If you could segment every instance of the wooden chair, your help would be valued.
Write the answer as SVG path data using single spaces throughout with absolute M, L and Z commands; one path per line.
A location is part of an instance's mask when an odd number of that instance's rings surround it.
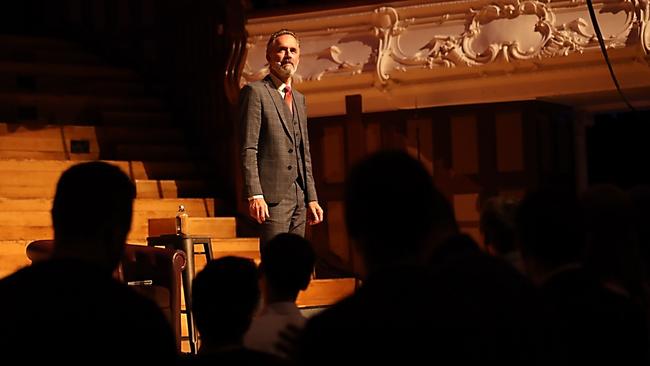
M 114 277 L 127 284 L 137 292 L 153 300 L 158 305 L 169 320 L 176 337 L 177 349 L 181 351 L 181 275 L 187 262 L 184 251 L 140 245 L 126 244 L 123 257 L 114 273 Z M 53 240 L 37 240 L 28 244 L 26 248 L 27 257 L 34 263 L 46 260 L 50 257 L 53 249 Z

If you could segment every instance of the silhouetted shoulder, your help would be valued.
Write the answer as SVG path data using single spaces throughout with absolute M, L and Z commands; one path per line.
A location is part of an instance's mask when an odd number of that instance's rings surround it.
M 187 365 L 224 366 L 243 366 L 247 365 L 274 366 L 289 366 L 293 364 L 288 361 L 274 355 L 245 348 L 237 348 L 235 349 L 208 354 L 204 354 L 193 357 L 187 357 L 181 360 L 180 365 Z

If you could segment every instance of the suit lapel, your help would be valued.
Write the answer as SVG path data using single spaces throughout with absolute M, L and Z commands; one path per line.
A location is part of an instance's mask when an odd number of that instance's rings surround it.
M 300 93 L 294 90 L 293 95 L 293 105 L 300 128 L 300 132 L 304 142 L 306 138 L 306 121 L 307 121 L 304 108 L 301 106 L 304 106 L 304 96 Z
M 293 137 L 288 127 L 292 120 L 292 116 L 291 112 L 285 103 L 280 94 L 275 87 L 272 80 L 270 76 L 268 76 L 264 79 L 266 84 L 267 90 L 275 106 L 277 112 L 283 125 L 284 130 L 291 140 L 293 142 Z
M 304 104 L 304 99 L 303 101 L 304 96 L 299 92 L 295 91 L 293 93 L 293 103 L 294 109 L 297 114 L 298 119 L 301 124 L 305 121 L 306 121 L 306 116 L 304 116 L 305 111 L 302 107 Z

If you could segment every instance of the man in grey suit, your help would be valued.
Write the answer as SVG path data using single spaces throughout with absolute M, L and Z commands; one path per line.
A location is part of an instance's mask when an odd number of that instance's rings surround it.
M 294 32 L 284 29 L 272 34 L 267 44 L 266 56 L 269 66 L 270 74 L 262 80 L 250 83 L 242 89 L 240 97 L 241 153 L 244 177 L 244 190 L 249 202 L 249 215 L 261 225 L 261 246 L 279 233 L 288 232 L 304 236 L 306 222 L 312 225 L 322 222 L 324 213 L 318 202 L 313 175 L 307 128 L 307 116 L 304 95 L 292 89 L 292 78 L 299 63 L 300 49 L 299 42 Z

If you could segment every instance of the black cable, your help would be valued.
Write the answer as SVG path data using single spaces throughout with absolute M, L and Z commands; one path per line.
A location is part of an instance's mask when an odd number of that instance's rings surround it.
M 618 93 L 622 99 L 631 111 L 636 112 L 636 110 L 628 100 L 625 96 L 620 87 L 619 83 L 615 74 L 609 58 L 608 53 L 606 49 L 603 37 L 598 23 L 595 12 L 593 7 L 592 0 L 586 0 L 592 24 L 595 32 L 603 55 L 611 76 L 611 78 L 614 83 Z

